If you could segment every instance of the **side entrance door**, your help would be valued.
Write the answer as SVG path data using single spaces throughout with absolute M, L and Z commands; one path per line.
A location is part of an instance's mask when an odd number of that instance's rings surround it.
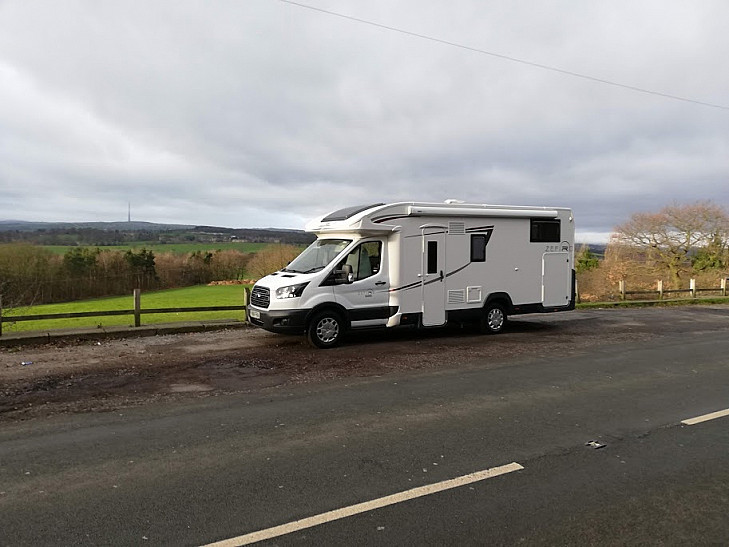
M 445 303 L 445 255 L 446 231 L 444 227 L 422 227 L 422 242 L 423 246 L 421 270 L 422 306 L 422 326 L 439 326 L 445 324 L 446 320 Z

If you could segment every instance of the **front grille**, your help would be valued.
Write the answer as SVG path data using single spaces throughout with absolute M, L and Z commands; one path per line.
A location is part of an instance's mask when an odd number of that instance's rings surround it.
M 254 287 L 251 293 L 251 304 L 257 307 L 267 309 L 270 303 L 270 291 L 267 287 L 255 286 Z

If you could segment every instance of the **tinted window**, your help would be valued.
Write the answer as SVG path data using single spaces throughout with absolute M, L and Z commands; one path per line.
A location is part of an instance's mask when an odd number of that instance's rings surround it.
M 485 262 L 486 258 L 486 248 L 487 238 L 485 234 L 472 234 L 471 237 L 471 262 Z
M 376 203 L 378 204 L 362 205 L 354 206 L 342 209 L 331 213 L 322 219 L 322 222 L 339 221 L 345 220 L 359 213 L 371 208 L 379 206 L 384 205 L 383 203 Z
M 530 242 L 561 242 L 560 220 L 558 219 L 553 220 L 533 219 L 531 221 L 530 234 Z
M 427 268 L 426 273 L 430 274 L 437 273 L 438 269 L 438 245 L 436 241 L 427 241 Z

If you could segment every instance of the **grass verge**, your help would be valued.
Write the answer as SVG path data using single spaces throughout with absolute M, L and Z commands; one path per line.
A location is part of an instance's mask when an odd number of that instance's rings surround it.
M 676 306 L 694 305 L 729 304 L 729 297 L 708 297 L 704 298 L 680 299 L 648 300 L 632 300 L 618 301 L 581 303 L 575 305 L 577 309 L 613 308 L 634 307 Z
M 141 309 L 206 306 L 243 305 L 243 285 L 206 286 L 202 285 L 191 287 L 146 292 L 141 294 Z M 127 296 L 100 298 L 68 303 L 48 304 L 7 310 L 3 310 L 3 317 L 10 319 L 14 315 L 26 315 L 134 309 L 133 296 Z M 3 323 L 3 334 L 31 331 L 42 331 L 54 329 L 118 326 L 132 326 L 134 321 L 133 315 L 60 319 L 53 319 L 12 323 Z M 231 319 L 243 320 L 245 315 L 244 311 L 224 311 L 220 312 L 196 312 L 153 314 L 142 314 L 141 319 L 142 325 L 173 322 Z
M 221 285 L 219 286 L 199 286 L 146 292 L 141 295 L 141 309 L 176 307 L 243 305 L 243 285 Z M 25 315 L 133 309 L 133 296 L 127 296 L 100 298 L 68 303 L 49 304 L 8 310 L 3 310 L 4 318 L 10 318 L 14 315 Z M 133 315 L 123 316 L 97 317 L 28 321 L 13 323 L 3 323 L 3 334 L 9 334 L 15 332 L 40 331 L 69 328 L 89 328 L 115 326 L 133 326 Z M 704 304 L 729 304 L 729 297 L 710 297 L 706 298 L 637 301 L 595 302 L 576 304 L 577 309 L 614 308 L 687 305 Z M 244 311 L 224 311 L 222 312 L 195 312 L 156 314 L 143 314 L 141 318 L 142 324 L 153 324 L 175 322 L 217 320 L 227 319 L 244 320 L 245 316 Z

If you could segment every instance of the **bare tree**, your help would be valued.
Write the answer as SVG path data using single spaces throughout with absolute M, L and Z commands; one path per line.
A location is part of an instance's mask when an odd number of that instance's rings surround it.
M 247 265 L 247 269 L 250 275 L 257 279 L 276 271 L 284 267 L 292 260 L 301 253 L 302 249 L 296 246 L 281 244 L 274 244 L 266 247 L 257 252 Z
M 718 244 L 725 252 L 729 236 L 729 216 L 723 208 L 709 201 L 702 201 L 691 204 L 667 206 L 656 213 L 634 213 L 628 221 L 616 227 L 612 239 L 613 243 L 629 246 L 645 252 L 647 257 L 655 260 L 665 266 L 669 271 L 673 285 L 678 287 L 682 269 L 690 262 L 690 255 L 698 249 L 715 248 Z

